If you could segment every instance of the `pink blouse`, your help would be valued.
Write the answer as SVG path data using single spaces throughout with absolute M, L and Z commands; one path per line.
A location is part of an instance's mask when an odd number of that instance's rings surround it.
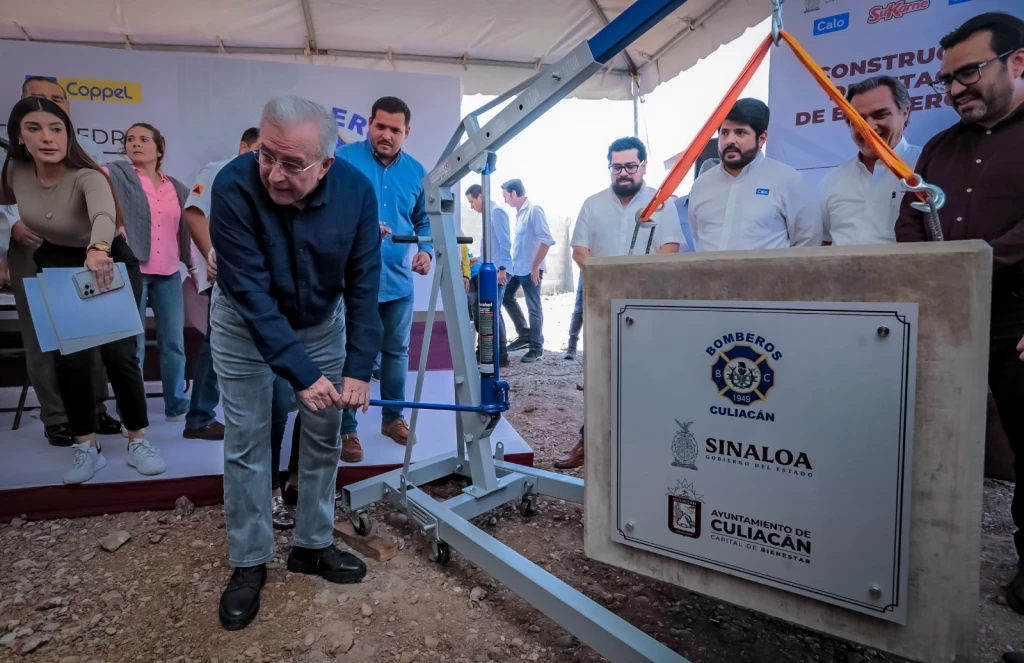
M 149 261 L 140 263 L 140 271 L 145 274 L 168 276 L 178 273 L 179 269 L 180 255 L 178 240 L 179 224 L 183 222 L 180 205 L 174 186 L 166 176 L 162 175 L 159 187 L 155 187 L 149 177 L 136 167 L 135 169 L 149 203 L 151 215 L 151 232 Z

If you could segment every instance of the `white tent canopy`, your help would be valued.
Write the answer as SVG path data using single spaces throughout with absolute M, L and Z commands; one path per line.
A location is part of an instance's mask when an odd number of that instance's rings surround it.
M 590 37 L 631 4 L 631 0 L 79 0 L 0 0 L 0 39 L 90 45 L 130 49 L 216 54 L 254 59 L 302 61 L 328 65 L 460 76 L 466 94 L 496 95 L 505 92 Z M 771 15 L 771 0 L 689 0 L 618 56 L 599 74 L 578 89 L 573 97 L 595 99 L 629 99 L 633 93 L 631 70 L 639 74 L 639 94 L 652 90 Z

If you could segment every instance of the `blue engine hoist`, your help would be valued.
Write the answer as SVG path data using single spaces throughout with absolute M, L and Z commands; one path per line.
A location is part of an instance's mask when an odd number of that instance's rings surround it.
M 351 511 L 356 532 L 367 536 L 373 527 L 365 508 L 384 499 L 431 535 L 433 554 L 439 563 L 448 563 L 452 547 L 613 663 L 687 663 L 682 657 L 476 527 L 467 520 L 517 499 L 522 515 L 534 514 L 537 494 L 583 504 L 585 484 L 577 478 L 506 462 L 501 440 L 492 445 L 491 435 L 509 405 L 509 385 L 500 378 L 499 358 L 495 350 L 500 312 L 496 269 L 490 257 L 490 176 L 495 170 L 497 150 L 598 71 L 626 47 L 683 4 L 687 0 L 637 0 L 592 38 L 582 43 L 562 59 L 464 118 L 438 163 L 423 180 L 429 223 L 436 257 L 424 338 L 413 402 L 371 401 L 371 406 L 395 405 L 412 409 L 409 439 L 402 468 L 342 488 L 344 503 Z M 459 245 L 470 240 L 457 236 L 454 220 L 455 202 L 452 188 L 471 171 L 480 175 L 483 193 L 482 265 L 479 273 L 481 334 L 479 364 L 474 349 L 474 334 L 462 281 Z M 454 370 L 455 404 L 422 403 L 421 398 L 429 345 L 440 291 Z M 419 410 L 452 410 L 456 417 L 456 451 L 411 464 Z M 469 478 L 471 484 L 458 496 L 440 503 L 418 487 L 453 475 Z M 480 127 L 479 116 L 511 99 L 490 121 Z M 416 242 L 416 236 L 399 236 L 392 241 Z

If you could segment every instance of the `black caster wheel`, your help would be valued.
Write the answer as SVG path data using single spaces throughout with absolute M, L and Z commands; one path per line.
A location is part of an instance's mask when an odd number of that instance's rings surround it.
M 530 517 L 536 515 L 538 512 L 536 508 L 536 500 L 534 496 L 530 495 L 523 497 L 518 506 L 519 514 L 525 517 Z
M 445 542 L 436 542 L 434 545 L 434 554 L 436 562 L 440 565 L 445 566 L 449 564 L 451 560 L 451 552 L 449 544 Z
M 351 518 L 354 531 L 360 536 L 367 536 L 371 533 L 373 524 L 371 520 L 367 514 L 363 512 L 353 514 L 352 519 Z

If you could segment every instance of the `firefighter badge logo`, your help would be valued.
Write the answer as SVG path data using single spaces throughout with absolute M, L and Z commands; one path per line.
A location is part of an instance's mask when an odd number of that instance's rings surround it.
M 711 373 L 712 380 L 721 395 L 737 405 L 748 406 L 756 402 L 764 400 L 775 382 L 774 370 L 768 362 L 768 356 L 760 352 L 753 346 L 745 344 L 736 344 L 723 351 L 719 352 L 712 366 Z
M 672 463 L 673 466 L 693 470 L 697 470 L 695 463 L 698 456 L 698 447 L 696 439 L 690 429 L 694 422 L 682 422 L 675 420 L 679 428 L 672 441 L 672 451 L 674 459 Z

